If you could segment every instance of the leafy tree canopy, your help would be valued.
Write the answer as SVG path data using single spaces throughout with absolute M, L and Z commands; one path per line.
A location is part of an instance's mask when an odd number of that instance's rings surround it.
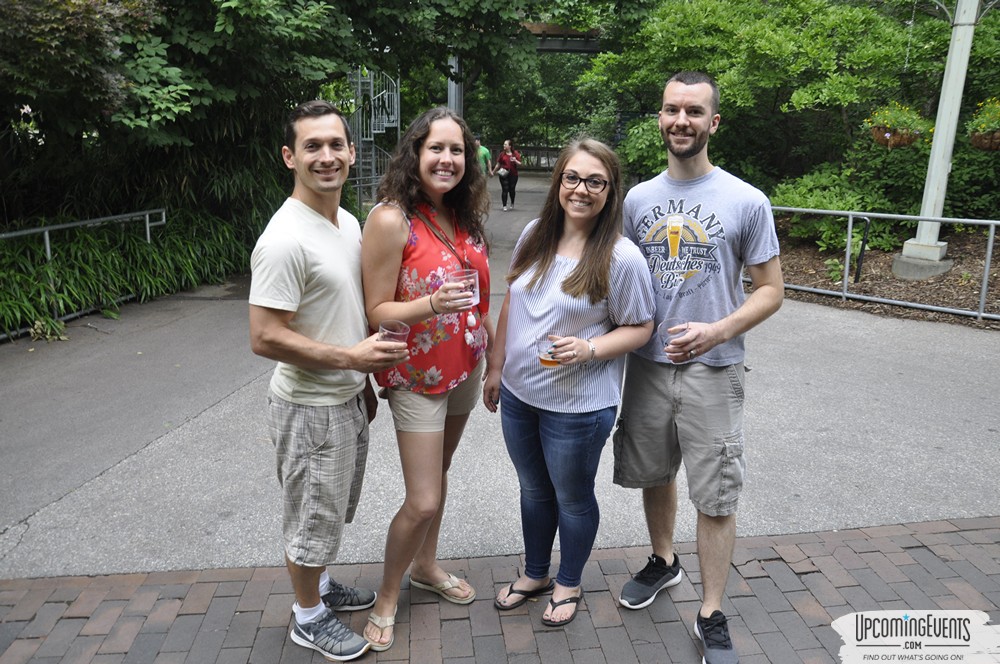
M 448 74 L 448 55 L 459 55 L 470 72 L 491 71 L 531 52 L 532 42 L 520 25 L 522 18 L 535 16 L 540 0 L 336 0 L 0 0 L 0 177 L 4 184 L 4 213 L 16 217 L 89 206 L 99 200 L 111 210 L 132 209 L 165 192 L 189 204 L 207 199 L 220 211 L 242 197 L 221 178 L 233 179 L 226 162 L 261 164 L 253 153 L 264 147 L 272 153 L 286 109 L 362 64 L 402 74 L 429 68 Z M 101 170 L 123 169 L 113 192 L 95 190 L 89 167 L 59 163 L 60 156 L 87 154 L 99 161 Z M 41 186 L 74 189 L 73 195 L 53 199 L 37 189 Z

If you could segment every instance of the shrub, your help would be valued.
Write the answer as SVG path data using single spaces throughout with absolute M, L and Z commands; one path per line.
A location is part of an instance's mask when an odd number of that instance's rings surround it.
M 60 317 L 96 309 L 113 318 L 121 302 L 132 297 L 143 301 L 206 283 L 218 283 L 231 274 L 244 272 L 249 262 L 249 250 L 233 225 L 215 217 L 181 212 L 164 226 L 153 229 L 152 243 L 147 243 L 139 226 L 114 225 L 71 229 L 57 232 L 52 239 L 52 261 L 47 261 L 41 236 L 29 236 L 6 241 L 0 245 L 0 331 L 10 336 L 23 329 L 30 330 L 33 337 L 61 338 L 63 326 Z
M 783 182 L 777 186 L 771 198 L 772 205 L 848 212 L 883 211 L 884 204 L 877 192 L 860 188 L 853 177 L 852 171 L 836 165 L 826 164 L 799 178 Z M 791 225 L 789 233 L 792 237 L 814 240 L 821 251 L 843 251 L 846 243 L 847 218 L 843 216 L 818 215 L 807 213 L 794 213 L 791 218 Z M 888 251 L 898 247 L 902 241 L 901 234 L 907 224 L 881 219 L 871 219 L 867 246 Z M 860 220 L 856 220 L 852 229 L 851 256 L 857 256 L 860 251 L 865 227 Z

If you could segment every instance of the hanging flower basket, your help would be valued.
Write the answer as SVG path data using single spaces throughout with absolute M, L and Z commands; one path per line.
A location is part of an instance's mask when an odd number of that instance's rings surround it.
M 916 111 L 893 100 L 887 105 L 877 109 L 862 123 L 863 127 L 869 130 L 875 142 L 889 148 L 903 147 L 911 145 L 916 142 L 921 135 L 928 134 L 933 130 L 931 123 Z
M 1000 131 L 994 131 L 992 132 L 973 132 L 970 136 L 972 146 L 981 150 L 993 151 L 1000 150 Z
M 881 145 L 891 148 L 908 146 L 915 142 L 919 136 L 918 133 L 907 130 L 895 130 L 882 126 L 873 126 L 870 131 L 875 142 Z
M 971 119 L 967 122 L 966 127 L 973 147 L 983 150 L 1000 150 L 1000 99 L 992 97 L 979 103 Z

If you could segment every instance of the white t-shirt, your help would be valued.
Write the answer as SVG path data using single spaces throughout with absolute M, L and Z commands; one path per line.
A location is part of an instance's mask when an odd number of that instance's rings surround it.
M 368 329 L 365 312 L 361 276 L 361 231 L 357 219 L 343 208 L 339 209 L 337 217 L 339 228 L 303 202 L 289 198 L 275 213 L 258 240 L 251 257 L 252 279 L 249 301 L 251 305 L 296 312 L 290 324 L 292 329 L 313 340 L 349 348 L 366 338 Z M 269 386 L 276 396 L 289 402 L 311 406 L 339 405 L 352 399 L 364 388 L 366 374 L 351 370 L 311 370 L 278 361 Z

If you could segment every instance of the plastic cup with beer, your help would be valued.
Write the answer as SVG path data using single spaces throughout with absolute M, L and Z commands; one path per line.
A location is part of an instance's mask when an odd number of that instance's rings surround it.
M 463 269 L 450 272 L 446 276 L 446 283 L 459 283 L 463 285 L 463 291 L 471 292 L 472 296 L 468 306 L 473 307 L 480 303 L 479 274 L 477 270 L 473 269 Z
M 536 347 L 537 353 L 541 366 L 549 369 L 559 367 L 561 363 L 553 357 L 554 350 L 553 346 L 554 342 L 549 336 L 561 337 L 563 335 L 556 333 L 548 333 L 536 339 Z

